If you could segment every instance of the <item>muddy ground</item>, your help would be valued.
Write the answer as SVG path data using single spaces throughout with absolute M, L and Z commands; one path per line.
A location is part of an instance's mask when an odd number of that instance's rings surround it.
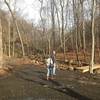
M 14 70 L 10 72 L 7 76 L 1 77 L 0 78 L 0 100 L 100 100 L 100 75 L 91 75 L 88 73 L 83 74 L 79 72 L 75 71 L 71 71 L 65 70 L 67 71 L 59 70 L 58 68 L 57 72 L 56 79 L 49 81 L 46 80 L 46 68 L 42 67 L 38 67 L 34 65 L 29 65 L 30 64 L 26 65 L 14 66 Z

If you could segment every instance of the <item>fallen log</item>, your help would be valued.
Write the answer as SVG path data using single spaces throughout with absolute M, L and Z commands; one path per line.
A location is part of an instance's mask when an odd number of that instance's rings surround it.
M 83 66 L 81 67 L 75 67 L 76 70 L 79 70 L 84 73 L 89 71 L 89 66 Z M 100 69 L 100 65 L 94 65 L 93 68 L 93 70 L 98 69 Z
M 100 74 L 100 69 L 96 69 L 95 72 L 96 74 Z

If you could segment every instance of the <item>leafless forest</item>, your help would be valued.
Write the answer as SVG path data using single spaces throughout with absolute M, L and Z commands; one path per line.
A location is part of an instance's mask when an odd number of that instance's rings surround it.
M 5 0 L 1 0 L 0 7 L 0 45 L 2 49 L 0 49 L 1 60 L 3 55 L 5 55 L 9 57 L 18 57 L 31 56 L 35 54 L 39 54 L 43 56 L 41 57 L 44 57 L 49 54 L 54 50 L 58 53 L 62 53 L 63 54 L 63 58 L 64 62 L 68 58 L 66 54 L 68 53 L 72 53 L 73 55 L 77 57 L 73 59 L 77 61 L 78 66 L 81 66 L 78 64 L 83 61 L 89 64 L 93 67 L 94 63 L 100 63 L 99 59 L 100 57 L 100 28 L 99 30 L 100 24 L 100 1 L 98 0 L 38 0 L 38 1 L 41 5 L 39 9 L 40 18 L 38 21 L 38 23 L 34 23 L 34 21 L 27 20 L 26 21 L 25 16 L 20 15 L 24 12 L 22 11 L 16 7 L 17 3 L 17 1 Z M 80 60 L 80 56 L 81 54 L 82 58 Z M 92 69 L 90 67 L 91 71 L 92 73 Z
M 23 14 L 26 7 L 24 9 L 20 9 L 20 6 L 18 6 L 18 2 L 22 1 L 20 0 L 0 0 L 0 70 L 4 69 L 5 70 L 8 72 L 14 70 L 15 66 L 20 66 L 23 64 L 31 64 L 39 67 L 43 66 L 44 69 L 45 65 L 45 60 L 52 52 L 54 49 L 56 52 L 56 56 L 58 67 L 58 69 L 75 71 L 77 70 L 83 72 L 83 73 L 88 71 L 90 75 L 96 72 L 100 73 L 100 19 L 100 0 L 37 0 L 38 4 L 36 4 L 39 10 L 38 13 L 40 18 L 36 21 L 32 19 L 27 18 L 28 15 Z M 31 5 L 29 5 L 34 9 L 35 2 L 33 1 Z M 22 100 L 35 100 L 33 99 L 19 99 Z M 36 16 L 37 17 L 34 13 L 35 12 L 30 12 L 33 13 L 35 17 Z M 4 99 L 7 100 L 14 100 L 12 99 Z M 13 67 L 10 66 L 14 63 Z M 84 100 L 89 100 L 85 98 L 86 99 L 81 99 Z M 55 99 L 49 99 L 52 100 L 57 100 Z M 78 100 L 81 100 L 79 97 Z M 42 100 L 46 100 L 48 99 L 44 99 Z M 3 73 L 2 70 L 1 73 Z M 13 99 L 16 100 L 18 99 Z M 66 100 L 68 99 L 63 99 Z

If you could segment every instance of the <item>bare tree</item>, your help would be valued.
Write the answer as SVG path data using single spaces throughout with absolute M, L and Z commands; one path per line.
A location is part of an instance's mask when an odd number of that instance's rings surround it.
M 65 59 L 65 55 L 66 57 L 65 50 L 65 38 L 64 25 L 64 13 L 65 1 L 64 0 L 60 0 L 61 13 L 61 17 L 62 25 L 62 33 L 61 31 L 62 35 L 61 34 L 62 38 L 62 42 L 63 44 L 62 45 L 64 57 L 64 61 Z
M 52 24 L 52 33 L 53 45 L 53 50 L 55 50 L 55 11 L 54 0 L 51 0 L 51 18 L 52 22 L 51 20 Z
M 14 16 L 9 4 L 6 0 L 4 0 L 4 1 L 8 8 L 11 14 L 16 28 L 18 35 L 19 36 L 22 48 L 22 51 L 24 57 L 25 55 L 24 46 L 21 36 L 17 22 L 15 18 L 15 16 Z
M 61 17 L 62 25 L 61 23 L 62 27 L 62 33 L 61 31 L 62 35 L 62 48 L 64 48 L 64 0 L 60 0 L 61 13 Z
M 85 35 L 85 24 L 84 11 L 84 0 L 80 0 L 81 8 L 81 13 L 82 21 L 82 25 L 83 37 L 83 47 L 84 57 L 84 61 L 86 59 L 86 55 L 85 54 L 86 50 L 86 46 Z
M 76 50 L 76 56 L 78 64 L 79 67 L 79 61 L 78 50 L 79 52 L 78 43 L 78 21 L 79 21 L 78 17 L 78 13 L 76 7 L 77 9 L 76 4 L 76 0 L 73 0 L 73 9 L 74 19 L 74 23 L 75 27 L 74 25 L 75 29 L 75 36 L 76 34 L 75 38 L 76 44 L 75 42 Z
M 0 21 L 0 68 L 4 67 L 2 66 L 3 64 L 3 53 L 2 40 L 2 29 L 1 22 L 1 18 Z
M 56 10 L 55 14 L 56 12 L 57 18 L 57 20 L 59 33 L 60 38 L 59 36 L 61 45 L 61 48 L 63 44 L 62 41 L 62 37 L 61 39 L 62 35 L 61 37 L 61 31 L 60 27 L 61 23 L 60 22 L 59 9 L 57 5 L 57 2 L 55 0 L 54 5 Z
M 39 0 L 41 4 L 40 11 L 40 16 L 42 24 L 42 29 L 41 40 L 43 41 L 43 35 L 45 34 L 46 28 L 46 18 L 43 18 L 43 16 L 46 16 L 46 7 L 43 6 L 43 4 L 44 0 Z M 42 48 L 44 56 L 45 56 L 45 51 L 44 44 L 42 42 Z M 43 14 L 42 15 L 42 13 L 43 13 Z
M 96 1 L 95 0 L 91 0 L 93 1 L 92 4 L 92 49 L 91 56 L 92 54 L 91 59 L 90 73 L 93 73 L 94 59 L 95 45 L 95 13 L 96 5 Z
M 11 26 L 10 28 L 11 24 L 10 26 L 11 22 L 10 24 L 10 17 L 8 20 L 8 26 L 9 32 L 8 30 L 9 36 L 9 59 L 11 56 L 11 42 L 10 44 L 11 40 L 11 33 L 10 35 L 11 31 Z

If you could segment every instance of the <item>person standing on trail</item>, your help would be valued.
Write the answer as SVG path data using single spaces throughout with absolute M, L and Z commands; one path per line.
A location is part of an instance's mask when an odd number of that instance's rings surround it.
M 54 50 L 52 54 L 53 66 L 54 66 L 53 69 L 53 75 L 56 75 L 56 52 Z
M 53 79 L 53 69 L 54 65 L 53 67 L 53 61 L 51 57 L 51 56 L 46 60 L 47 64 L 47 80 L 52 79 Z

